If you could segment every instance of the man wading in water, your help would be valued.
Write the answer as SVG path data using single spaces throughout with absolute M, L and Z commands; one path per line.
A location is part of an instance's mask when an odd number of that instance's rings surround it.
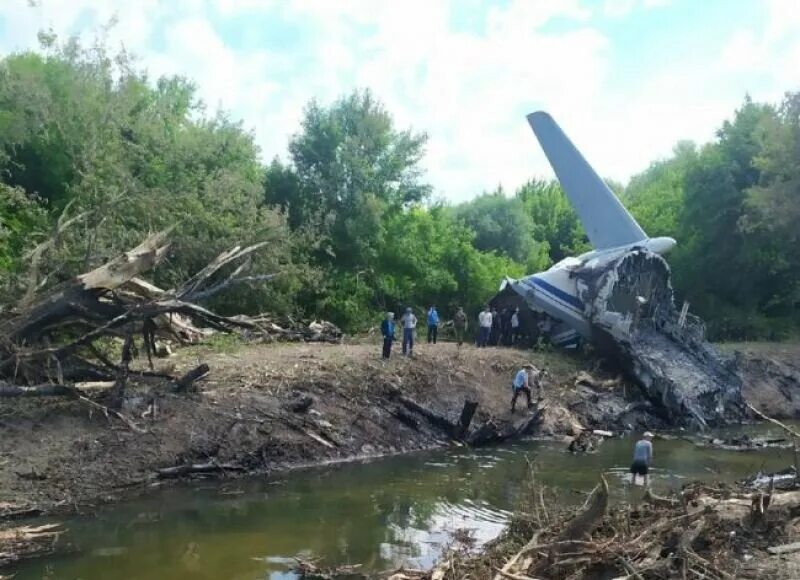
M 649 485 L 649 469 L 652 462 L 653 451 L 652 444 L 653 433 L 649 432 L 645 432 L 642 438 L 635 444 L 633 462 L 630 469 L 634 484 L 638 475 L 642 475 L 644 479 L 644 485 L 647 489 Z

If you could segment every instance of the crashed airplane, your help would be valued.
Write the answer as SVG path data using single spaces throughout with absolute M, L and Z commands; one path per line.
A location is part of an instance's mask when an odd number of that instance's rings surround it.
M 700 427 L 727 422 L 741 416 L 741 382 L 728 361 L 706 342 L 704 325 L 700 319 L 674 307 L 669 267 L 663 257 L 677 242 L 669 237 L 649 237 L 568 138 L 549 114 L 540 111 L 528 115 L 527 119 L 577 214 L 594 249 L 580 256 L 566 258 L 545 271 L 519 279 L 504 279 L 498 299 L 511 296 L 523 302 L 534 312 L 547 315 L 557 323 L 550 333 L 550 341 L 557 346 L 571 346 L 583 339 L 613 354 L 642 387 L 643 394 L 668 422 Z
M 611 190 L 587 162 L 549 114 L 541 111 L 528 115 L 528 120 L 559 180 L 565 193 L 576 211 L 594 249 L 577 257 L 567 257 L 547 270 L 518 280 L 506 280 L 514 291 L 523 297 L 530 308 L 547 314 L 561 323 L 550 336 L 555 346 L 568 346 L 575 343 L 579 336 L 591 341 L 592 326 L 579 293 L 577 271 L 584 269 L 599 269 L 631 251 L 642 250 L 661 255 L 672 249 L 677 242 L 672 238 L 666 237 L 649 238 Z

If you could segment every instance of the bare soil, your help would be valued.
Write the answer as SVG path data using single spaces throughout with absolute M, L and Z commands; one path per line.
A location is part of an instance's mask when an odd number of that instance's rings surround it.
M 130 388 L 123 413 L 135 427 L 78 400 L 59 397 L 0 399 L 0 507 L 0 517 L 33 509 L 47 512 L 77 509 L 165 483 L 158 470 L 171 467 L 207 464 L 224 477 L 246 472 L 270 472 L 309 464 L 423 449 L 448 444 L 449 436 L 420 416 L 415 423 L 402 420 L 393 394 L 399 392 L 431 410 L 456 421 L 466 398 L 479 402 L 473 425 L 491 418 L 499 423 L 524 420 L 528 413 L 520 403 L 514 417 L 509 413 L 510 381 L 521 364 L 532 362 L 550 373 L 545 383 L 545 400 L 560 399 L 561 389 L 573 386 L 575 373 L 588 367 L 585 360 L 558 353 L 541 353 L 500 348 L 478 349 L 468 345 L 459 349 L 453 344 L 419 345 L 412 360 L 399 356 L 383 362 L 376 344 L 323 345 L 319 344 L 244 345 L 224 341 L 218 344 L 186 348 L 160 363 L 178 374 L 204 361 L 212 370 L 195 393 L 177 394 L 165 384 L 142 383 Z M 556 403 L 547 428 L 565 433 L 575 426 L 573 416 Z M 102 392 L 92 397 L 102 404 Z
M 223 336 L 206 344 L 185 348 L 158 363 L 162 370 L 179 375 L 203 362 L 212 368 L 208 376 L 197 383 L 196 392 L 178 394 L 169 382 L 138 379 L 128 389 L 122 420 L 80 400 L 63 397 L 14 398 L 0 399 L 0 523 L 9 535 L 15 520 L 33 515 L 90 510 L 91 506 L 165 485 L 194 467 L 216 477 L 234 477 L 249 473 L 269 473 L 306 465 L 413 451 L 454 444 L 452 435 L 421 415 L 405 410 L 398 400 L 398 393 L 455 423 L 467 399 L 479 403 L 472 424 L 521 425 L 531 416 L 520 400 L 516 414 L 510 414 L 510 383 L 515 372 L 527 361 L 545 370 L 541 419 L 535 434 L 568 437 L 585 427 L 612 429 L 659 429 L 666 426 L 634 385 L 603 369 L 598 361 L 572 354 L 500 348 L 480 349 L 448 343 L 418 345 L 413 358 L 398 356 L 383 362 L 378 343 L 326 344 L 248 344 Z M 736 364 L 745 381 L 746 398 L 765 412 L 777 416 L 800 416 L 800 376 L 795 362 L 800 346 L 781 345 L 740 354 Z M 108 389 L 89 390 L 91 400 L 103 405 Z M 0 553 L 9 547 L 0 542 Z
M 720 345 L 722 350 L 734 354 L 737 372 L 742 379 L 742 389 L 745 400 L 764 413 L 775 418 L 800 418 L 800 343 L 728 343 Z

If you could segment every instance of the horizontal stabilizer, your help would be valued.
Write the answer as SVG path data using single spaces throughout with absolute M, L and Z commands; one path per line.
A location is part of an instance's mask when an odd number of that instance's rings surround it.
M 527 118 L 569 200 L 575 209 L 594 248 L 600 250 L 628 245 L 647 239 L 645 233 L 606 184 L 596 173 L 549 114 L 541 111 L 529 114 Z

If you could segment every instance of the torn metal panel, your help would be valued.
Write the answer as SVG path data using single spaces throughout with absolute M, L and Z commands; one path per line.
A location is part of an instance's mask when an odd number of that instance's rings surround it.
M 732 362 L 726 359 L 705 340 L 705 327 L 699 318 L 688 314 L 680 325 L 680 314 L 675 307 L 669 266 L 660 255 L 643 249 L 629 251 L 612 260 L 593 259 L 570 272 L 583 311 L 573 317 L 565 318 L 564 309 L 548 308 L 549 302 L 535 282 L 536 275 L 519 280 L 507 280 L 501 294 L 517 293 L 532 310 L 546 313 L 560 321 L 560 326 L 570 326 L 603 350 L 612 354 L 641 387 L 645 396 L 671 423 L 702 428 L 738 418 L 742 413 L 741 381 L 732 369 Z

